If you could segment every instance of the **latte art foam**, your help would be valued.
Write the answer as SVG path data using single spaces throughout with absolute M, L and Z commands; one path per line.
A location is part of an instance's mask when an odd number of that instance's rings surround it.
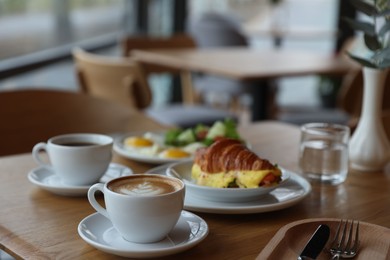
M 164 180 L 160 178 L 143 178 L 129 178 L 114 182 L 108 188 L 113 191 L 124 195 L 137 196 L 148 196 L 159 195 L 173 192 L 179 188 L 177 184 L 173 182 Z
M 151 183 L 149 182 L 145 182 L 137 185 L 128 185 L 119 187 L 119 193 L 121 193 L 127 195 L 157 195 L 166 193 L 166 191 L 163 187 L 155 186 Z

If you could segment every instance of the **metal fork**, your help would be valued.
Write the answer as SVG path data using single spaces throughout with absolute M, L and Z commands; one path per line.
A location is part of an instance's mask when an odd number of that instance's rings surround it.
M 355 221 L 341 220 L 339 224 L 335 235 L 330 248 L 330 252 L 332 256 L 332 259 L 348 258 L 352 258 L 356 256 L 358 250 L 359 244 L 359 220 L 355 226 Z

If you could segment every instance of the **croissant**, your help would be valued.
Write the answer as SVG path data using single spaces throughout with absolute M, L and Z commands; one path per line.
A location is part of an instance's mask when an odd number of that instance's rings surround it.
M 267 185 L 271 185 L 279 183 L 281 179 L 281 172 L 279 168 L 271 163 L 267 160 L 261 158 L 243 144 L 240 140 L 230 139 L 221 139 L 212 144 L 210 147 L 201 148 L 196 151 L 192 171 L 192 177 L 200 185 L 225 188 L 226 187 L 231 187 L 252 188 Z

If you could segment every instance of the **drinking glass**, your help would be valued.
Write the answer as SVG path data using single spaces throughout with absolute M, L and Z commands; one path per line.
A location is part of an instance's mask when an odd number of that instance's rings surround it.
M 348 173 L 348 167 L 349 163 L 348 156 L 348 145 L 350 134 L 350 130 L 348 126 L 336 124 L 322 123 L 309 123 L 303 125 L 301 128 L 301 137 L 299 155 L 299 164 L 302 174 L 308 179 L 315 182 L 334 184 L 338 184 L 345 181 Z

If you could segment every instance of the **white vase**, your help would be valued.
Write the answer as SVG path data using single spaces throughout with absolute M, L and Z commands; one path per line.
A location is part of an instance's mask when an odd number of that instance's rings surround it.
M 365 67 L 363 69 L 363 98 L 362 111 L 360 119 L 356 129 L 351 138 L 349 146 L 349 155 L 351 168 L 361 171 L 379 171 L 383 169 L 390 159 L 390 143 L 387 137 L 384 129 L 381 115 L 382 111 L 382 105 L 385 83 L 388 70 L 382 70 Z

